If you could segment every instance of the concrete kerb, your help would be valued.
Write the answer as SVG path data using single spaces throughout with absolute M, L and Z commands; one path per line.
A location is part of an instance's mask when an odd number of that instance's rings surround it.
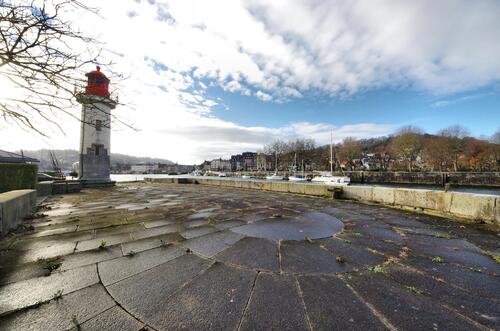
M 0 194 L 0 231 L 2 235 L 5 235 L 9 230 L 14 229 L 21 224 L 23 219 L 32 212 L 36 204 L 36 190 L 15 190 Z

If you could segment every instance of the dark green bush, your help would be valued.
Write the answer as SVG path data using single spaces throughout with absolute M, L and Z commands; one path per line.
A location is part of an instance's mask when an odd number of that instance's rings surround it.
M 34 164 L 14 163 L 0 163 L 0 193 L 13 190 L 26 189 L 34 189 L 37 181 L 38 165 Z

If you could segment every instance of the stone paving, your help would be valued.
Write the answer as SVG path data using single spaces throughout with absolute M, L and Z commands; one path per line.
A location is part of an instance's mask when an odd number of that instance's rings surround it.
M 133 183 L 100 190 L 88 190 L 81 194 L 51 197 L 43 205 L 39 216 L 30 221 L 32 231 L 0 241 L 0 330 L 332 330 L 475 330 L 500 329 L 499 235 L 474 226 L 439 218 L 359 203 L 268 192 L 194 185 L 169 185 Z

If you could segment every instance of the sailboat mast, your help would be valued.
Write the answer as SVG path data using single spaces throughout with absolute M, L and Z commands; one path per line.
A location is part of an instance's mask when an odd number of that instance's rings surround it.
M 276 150 L 275 155 L 275 172 L 276 174 L 278 170 L 277 165 L 278 167 L 278 154 Z
M 332 176 L 333 174 L 333 130 L 331 133 L 330 154 L 330 169 Z

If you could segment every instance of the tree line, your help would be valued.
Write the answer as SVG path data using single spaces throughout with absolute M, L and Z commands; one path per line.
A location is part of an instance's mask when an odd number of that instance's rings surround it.
M 402 127 L 394 135 L 367 139 L 357 139 L 349 136 L 341 142 L 333 145 L 333 167 L 335 171 L 346 170 L 407 171 L 500 171 L 500 128 L 490 139 L 480 139 L 472 137 L 465 127 L 458 125 L 454 125 L 440 130 L 435 134 L 427 134 L 420 128 L 413 126 Z M 306 170 L 317 170 L 324 171 L 330 169 L 330 145 L 318 146 L 313 139 L 297 139 L 293 141 L 286 141 L 278 139 L 264 146 L 263 152 L 271 156 L 278 154 L 278 166 L 280 170 L 287 170 L 296 158 L 299 170 L 303 160 Z

